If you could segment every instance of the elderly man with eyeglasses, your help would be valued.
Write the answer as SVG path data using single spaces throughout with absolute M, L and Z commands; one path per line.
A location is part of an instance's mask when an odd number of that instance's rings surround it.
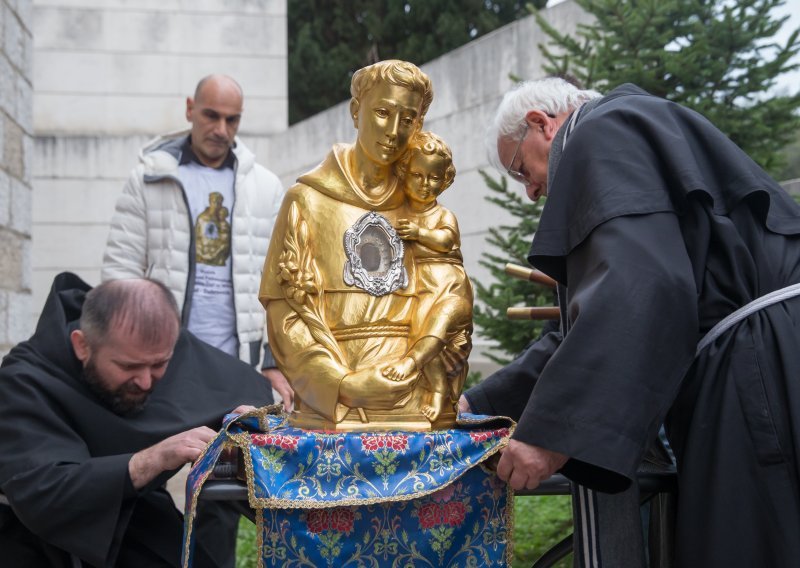
M 532 488 L 559 470 L 581 487 L 576 513 L 601 531 L 578 529 L 576 557 L 581 565 L 637 566 L 645 559 L 614 563 L 602 530 L 604 518 L 592 516 L 598 493 L 630 489 L 640 462 L 664 424 L 677 460 L 679 488 L 675 567 L 800 566 L 800 349 L 800 284 L 800 208 L 786 192 L 725 135 L 698 113 L 625 84 L 603 96 L 555 78 L 523 83 L 503 97 L 489 135 L 490 154 L 496 166 L 524 185 L 531 200 L 548 196 L 529 256 L 530 263 L 558 281 L 562 337 L 544 337 L 512 364 L 466 392 L 460 409 L 515 417 L 519 424 L 499 463 L 498 474 L 515 488 Z

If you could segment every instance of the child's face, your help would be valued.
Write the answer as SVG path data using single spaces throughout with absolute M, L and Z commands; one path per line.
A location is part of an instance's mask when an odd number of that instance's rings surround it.
M 428 155 L 415 150 L 410 159 L 405 178 L 405 191 L 408 199 L 424 204 L 432 203 L 443 190 L 445 185 L 445 175 L 450 163 L 448 159 L 436 154 Z

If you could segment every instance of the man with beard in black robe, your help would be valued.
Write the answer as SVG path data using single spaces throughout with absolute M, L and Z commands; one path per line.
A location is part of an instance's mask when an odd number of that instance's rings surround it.
M 759 166 L 700 114 L 626 84 L 605 95 L 580 90 L 559 78 L 524 83 L 507 94 L 499 107 L 489 138 L 495 165 L 524 185 L 530 199 L 548 196 L 530 252 L 529 262 L 558 281 L 563 336 L 546 336 L 515 362 L 467 392 L 460 409 L 516 417 L 518 426 L 498 465 L 498 474 L 515 488 L 534 488 L 558 469 L 583 487 L 612 493 L 629 487 L 644 453 L 664 424 L 677 461 L 679 491 L 675 567 L 800 567 L 800 348 L 800 298 L 795 297 L 800 279 L 800 208 Z M 600 528 L 599 545 L 577 527 L 576 560 L 583 566 L 603 565 L 603 513 L 591 510 L 595 493 L 578 491 L 585 499 L 575 510 Z
M 110 281 L 92 289 L 72 273 L 57 275 L 33 337 L 15 347 L 4 359 L 0 371 L 0 489 L 9 503 L 0 507 L 0 565 L 7 567 L 171 567 L 180 565 L 183 519 L 163 485 L 179 468 L 197 458 L 214 435 L 226 412 L 247 410 L 241 403 L 259 406 L 272 402 L 269 384 L 249 366 L 213 348 L 180 329 L 179 311 L 170 292 L 159 282 L 143 279 Z M 198 540 L 195 566 L 218 566 L 215 547 L 226 537 L 213 534 Z

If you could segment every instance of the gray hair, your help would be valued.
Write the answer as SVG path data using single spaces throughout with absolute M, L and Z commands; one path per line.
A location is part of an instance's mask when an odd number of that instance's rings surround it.
M 499 170 L 505 172 L 505 167 L 500 162 L 497 149 L 497 142 L 502 138 L 520 140 L 523 135 L 525 115 L 532 110 L 540 110 L 550 115 L 557 115 L 574 110 L 587 101 L 602 96 L 599 92 L 592 90 L 582 90 L 562 78 L 550 77 L 541 79 L 521 82 L 505 94 L 487 131 L 486 142 L 488 157 L 491 164 Z
M 112 330 L 121 331 L 127 335 L 136 337 L 148 345 L 156 345 L 168 340 L 176 340 L 180 326 L 180 313 L 174 296 L 161 282 L 151 279 L 108 280 L 89 291 L 84 302 L 80 319 L 80 328 L 90 346 L 97 347 L 107 339 Z

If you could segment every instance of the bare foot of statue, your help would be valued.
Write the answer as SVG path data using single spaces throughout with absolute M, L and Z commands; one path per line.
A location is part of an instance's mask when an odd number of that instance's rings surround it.
M 430 403 L 422 405 L 421 410 L 422 414 L 432 423 L 437 419 L 441 411 L 444 400 L 444 393 L 434 392 L 431 397 Z
M 352 408 L 360 408 L 381 410 L 395 408 L 399 405 L 405 404 L 413 390 L 419 376 L 413 372 L 409 378 L 400 380 L 391 380 L 385 377 L 378 367 L 374 366 L 346 375 L 340 384 L 339 397 L 339 402 Z
M 407 378 L 416 371 L 416 364 L 413 358 L 409 357 L 405 357 L 405 358 L 396 363 L 390 365 L 384 368 L 382 371 L 383 376 L 394 381 L 401 381 Z

